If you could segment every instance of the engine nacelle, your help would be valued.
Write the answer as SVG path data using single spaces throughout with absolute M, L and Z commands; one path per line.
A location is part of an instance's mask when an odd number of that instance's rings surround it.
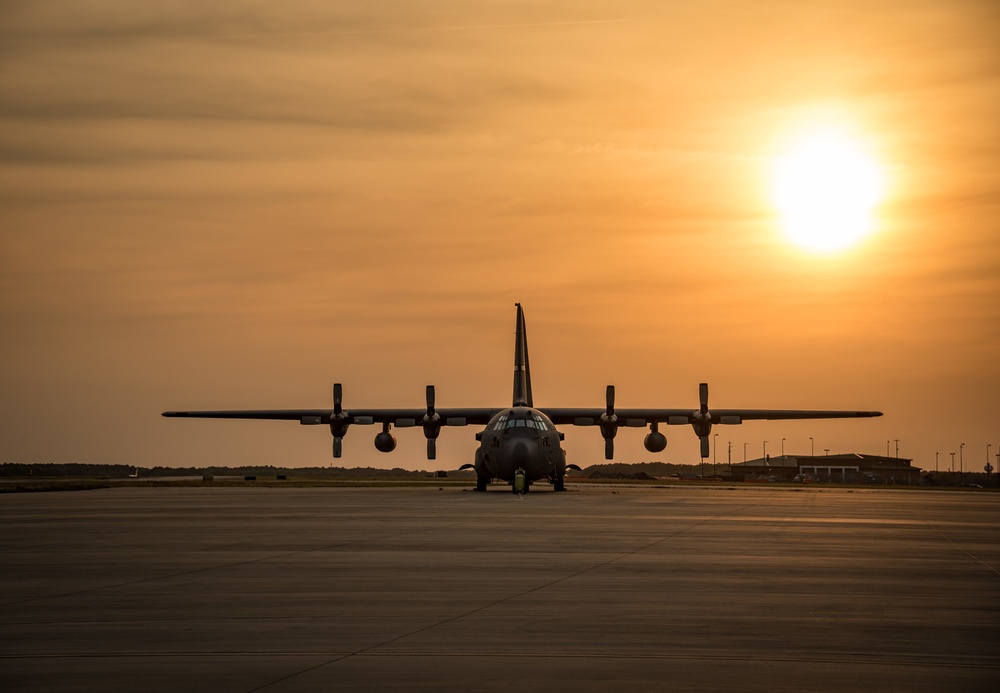
M 374 444 L 376 449 L 381 452 L 386 453 L 392 452 L 396 446 L 396 439 L 392 434 L 386 431 L 384 431 L 377 434 L 374 439 Z
M 644 439 L 644 446 L 646 450 L 652 453 L 658 453 L 663 451 L 667 445 L 667 440 L 664 434 L 657 431 L 653 431 L 646 435 Z

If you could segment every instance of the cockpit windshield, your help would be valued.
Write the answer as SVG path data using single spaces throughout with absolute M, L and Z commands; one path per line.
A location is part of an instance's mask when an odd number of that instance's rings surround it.
M 532 428 L 540 430 L 553 430 L 553 427 L 544 418 L 537 414 L 531 414 L 524 417 L 517 418 L 508 414 L 503 414 L 491 426 L 492 430 L 500 430 L 514 428 Z

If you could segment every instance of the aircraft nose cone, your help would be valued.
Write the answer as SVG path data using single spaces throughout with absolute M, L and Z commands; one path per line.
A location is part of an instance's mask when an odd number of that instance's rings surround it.
M 510 439 L 505 446 L 505 451 L 507 459 L 516 467 L 526 468 L 535 457 L 537 457 L 538 445 L 535 441 L 525 438 L 519 438 Z

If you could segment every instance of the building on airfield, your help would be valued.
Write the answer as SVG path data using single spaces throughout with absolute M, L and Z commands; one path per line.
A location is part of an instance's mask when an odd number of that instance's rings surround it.
M 853 453 L 817 456 L 797 455 L 769 456 L 748 461 L 744 464 L 734 464 L 731 469 L 733 478 L 748 481 L 786 481 L 894 485 L 915 485 L 920 483 L 922 469 L 912 466 L 912 459 Z

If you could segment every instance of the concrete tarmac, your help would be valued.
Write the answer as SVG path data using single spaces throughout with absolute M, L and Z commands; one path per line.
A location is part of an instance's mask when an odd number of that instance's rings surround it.
M 0 495 L 0 688 L 4 691 L 286 692 L 323 690 L 518 691 L 998 691 L 1000 684 L 1000 495 L 992 493 L 887 490 L 573 487 L 565 494 L 535 491 L 522 498 L 504 491 L 478 494 L 458 488 L 211 488 L 123 488 L 61 493 Z

